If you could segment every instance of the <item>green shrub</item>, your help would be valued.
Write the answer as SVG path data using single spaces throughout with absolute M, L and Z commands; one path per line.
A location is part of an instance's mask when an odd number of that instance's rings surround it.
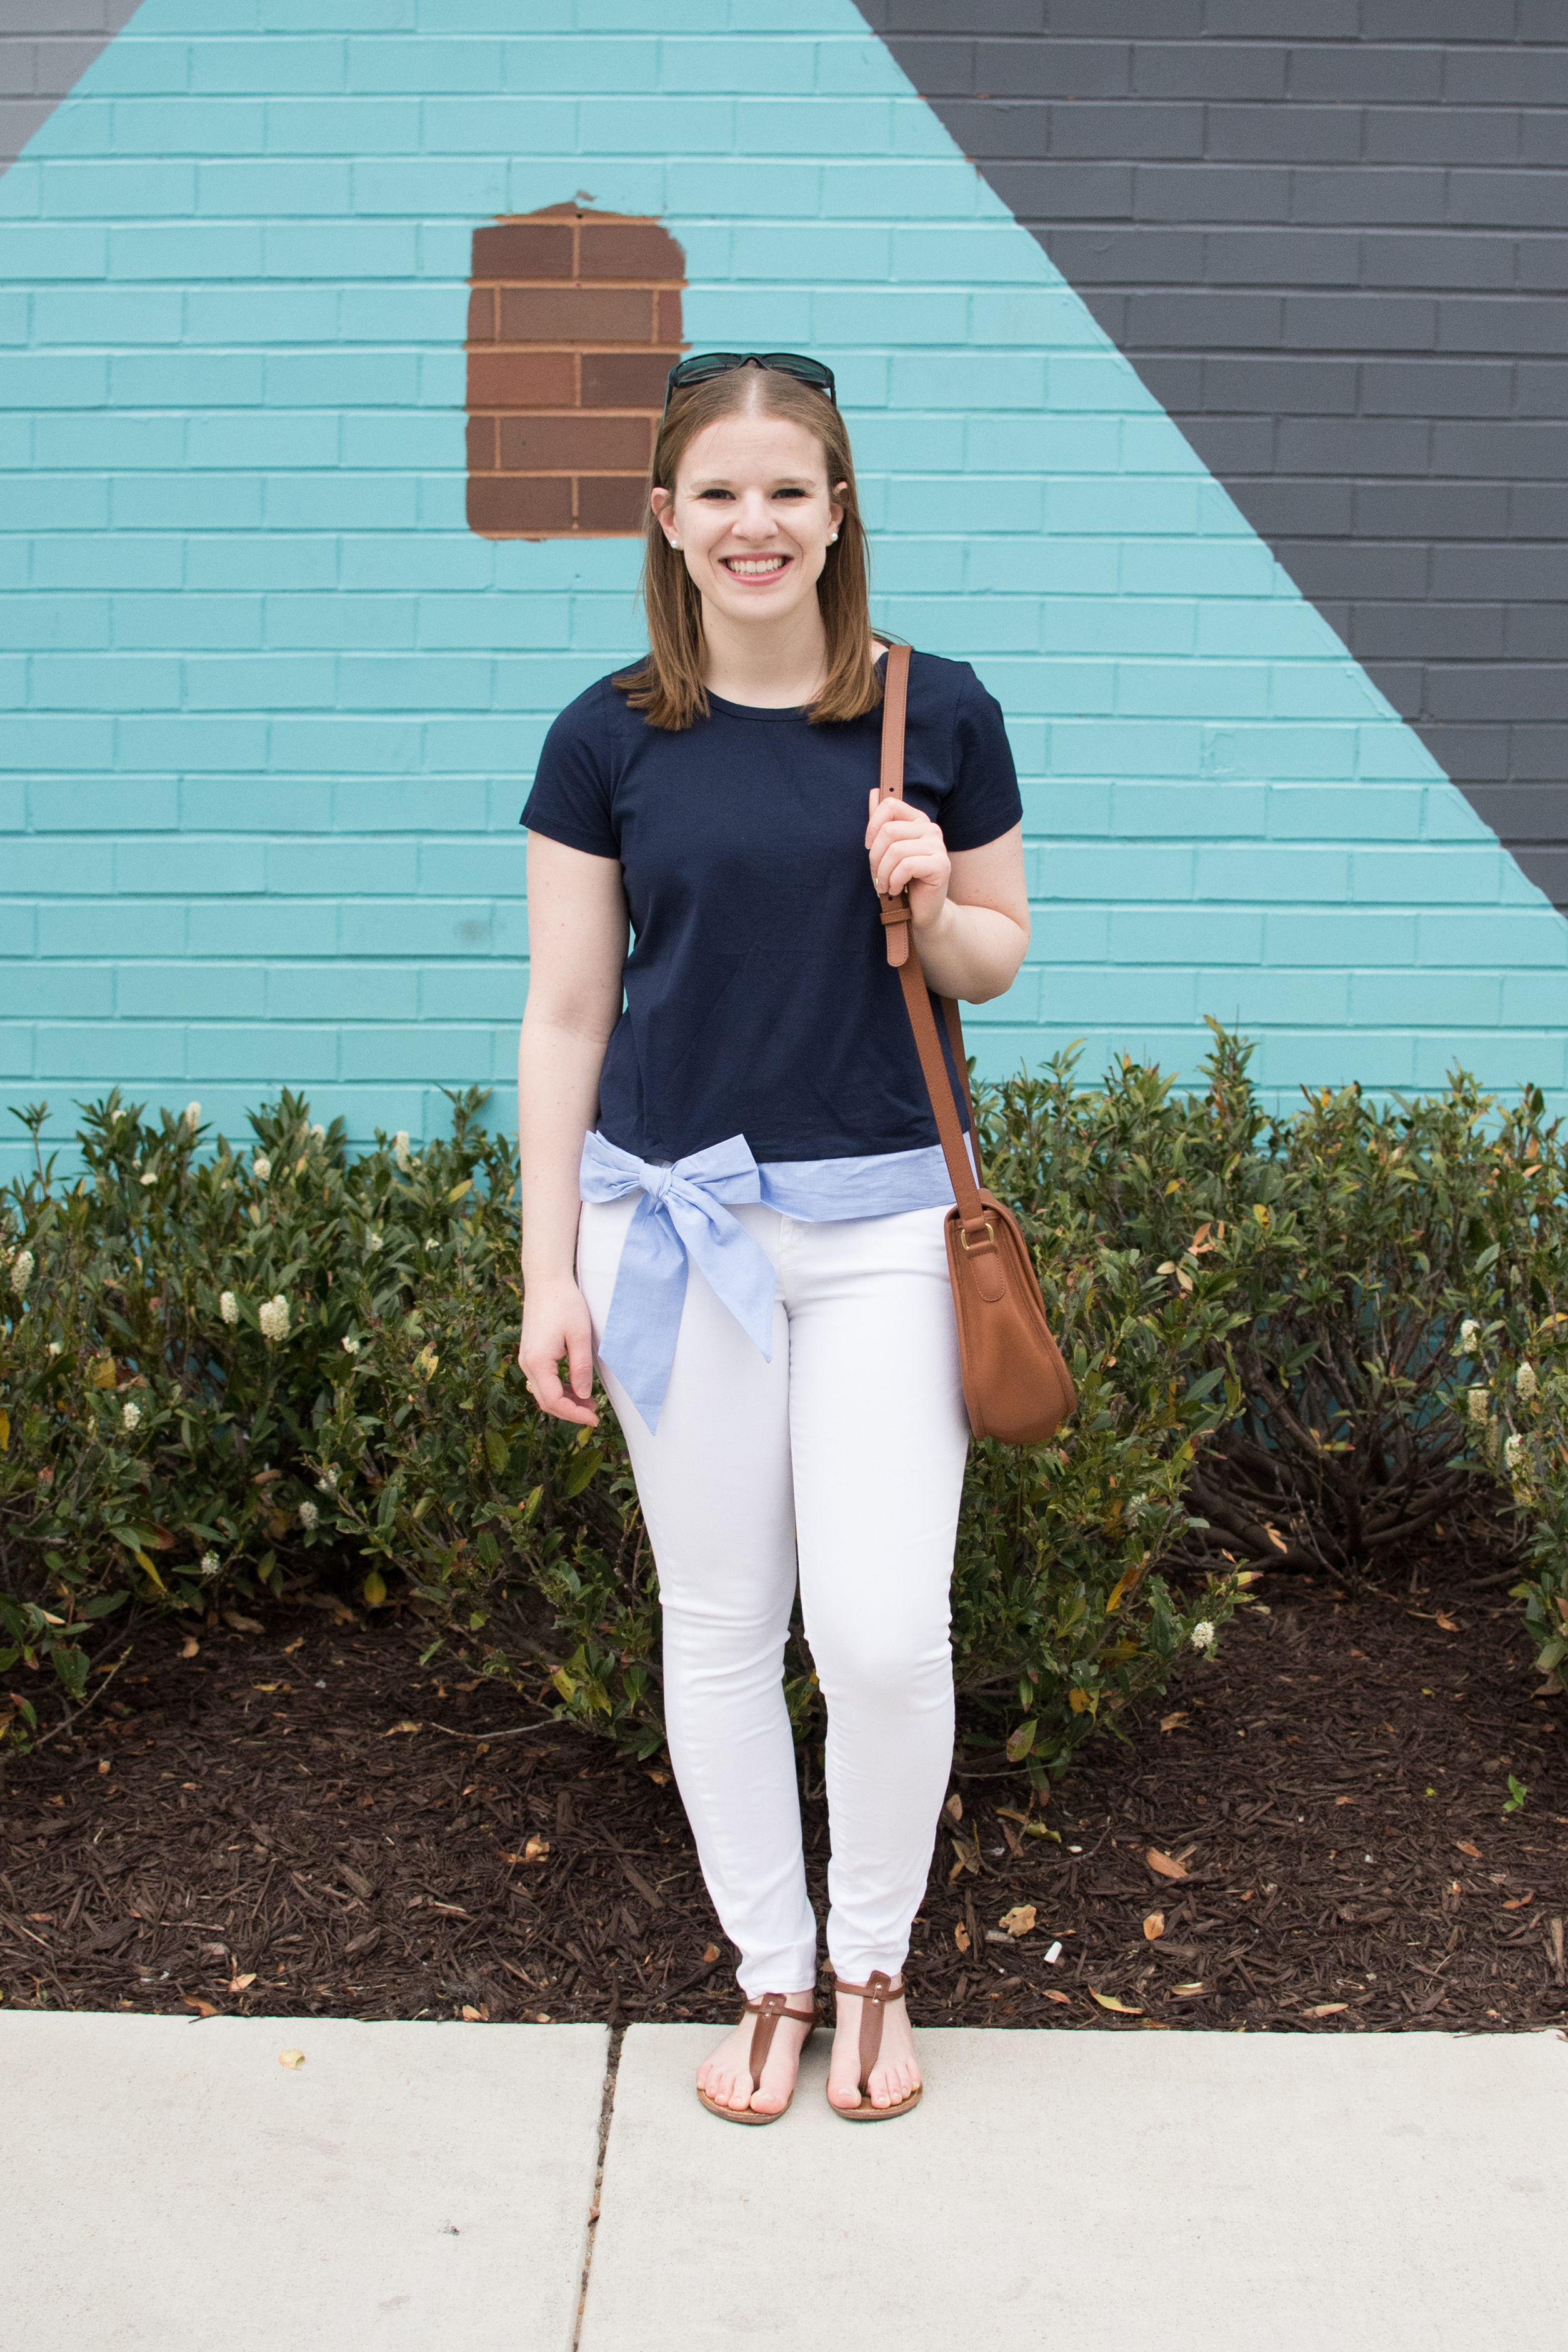
M 1559 1122 L 1544 1122 L 1542 1096 L 1531 1089 L 1502 1120 L 1492 1140 L 1488 1207 L 1490 1240 L 1453 1306 L 1459 1319 L 1449 1368 L 1454 1414 L 1464 1421 L 1472 1458 L 1502 1489 L 1521 1534 L 1523 1574 L 1513 1591 L 1522 1602 L 1539 1667 L 1559 1689 L 1568 1686 L 1568 1165 Z
M 86 1114 L 78 1181 L 44 1167 L 5 1196 L 0 1358 L 0 1659 L 18 1725 L 34 1721 L 28 1679 L 49 1667 L 73 1699 L 86 1688 L 95 1630 L 147 1611 L 238 1612 L 271 1594 L 354 1585 L 365 1604 L 403 1603 L 483 1669 L 533 1688 L 543 1672 L 561 1710 L 650 1754 L 662 1744 L 656 1582 L 621 1434 L 609 1412 L 593 1433 L 538 1415 L 517 1372 L 516 1163 L 507 1144 L 477 1125 L 479 1097 L 455 1097 L 452 1137 L 415 1153 L 393 1138 L 356 1160 L 288 1094 L 253 1116 L 256 1146 L 239 1153 L 186 1115 L 149 1122 L 115 1095 Z M 1223 1418 L 1222 1372 L 1209 1365 L 1230 1316 L 1218 1277 L 1172 1287 L 1132 1250 L 1109 1246 L 1085 1202 L 1084 1173 L 1138 1115 L 1136 1083 L 1079 1099 L 1079 1142 L 1023 1202 L 1024 1217 L 1082 1392 L 1081 1412 L 1061 1444 L 1027 1451 L 977 1447 L 966 1486 L 955 1586 L 955 1664 L 984 1751 L 1058 1772 L 1078 1742 L 1208 1647 L 1242 1593 L 1235 1577 L 1214 1578 L 1196 1601 L 1177 1598 L 1157 1570 L 1188 1519 L 1182 1497 L 1199 1444 Z M 787 1694 L 801 1740 L 820 1735 L 820 1704 L 809 1658 L 798 1643 L 789 1661 Z M 1030 1146 L 1022 1133 L 1003 1145 L 1012 1170 Z

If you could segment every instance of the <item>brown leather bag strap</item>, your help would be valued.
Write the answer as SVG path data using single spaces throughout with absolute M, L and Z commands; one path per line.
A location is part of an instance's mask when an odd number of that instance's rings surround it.
M 908 895 L 906 890 L 894 898 L 880 896 L 889 963 L 897 967 L 943 1152 L 966 1234 L 984 1244 L 985 1212 L 974 1170 L 965 1147 L 917 950 L 914 943 Z M 887 652 L 883 691 L 879 801 L 902 796 L 907 689 L 911 647 L 894 644 Z M 964 1092 L 977 1157 L 977 1139 L 960 1020 L 956 1001 L 944 997 L 941 1002 Z

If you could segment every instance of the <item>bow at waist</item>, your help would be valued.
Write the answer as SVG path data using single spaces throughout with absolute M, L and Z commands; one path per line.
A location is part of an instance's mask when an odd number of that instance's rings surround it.
M 689 1264 L 692 1260 L 767 1361 L 770 1360 L 776 1276 L 766 1252 L 724 1204 L 761 1201 L 760 1171 L 744 1137 L 738 1135 L 668 1165 L 646 1162 L 591 1130 L 586 1137 L 579 1175 L 581 1200 L 604 1204 L 636 1191 L 642 1193 L 623 1242 L 611 1306 L 600 1342 L 600 1357 L 622 1383 L 651 1432 L 656 1432 L 678 1337 Z

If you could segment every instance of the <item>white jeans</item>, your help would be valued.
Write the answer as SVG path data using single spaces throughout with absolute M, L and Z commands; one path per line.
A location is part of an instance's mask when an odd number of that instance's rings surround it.
M 726 1932 L 742 1952 L 738 1979 L 748 1997 L 815 1986 L 818 1933 L 805 1883 L 794 1751 L 782 1690 L 782 1661 L 798 1570 L 805 1631 L 828 1710 L 826 1779 L 831 1836 L 828 1951 L 836 1973 L 852 1983 L 901 1968 L 924 1891 L 954 1748 L 948 1591 L 968 1434 L 940 1207 L 852 1221 L 809 1224 L 758 1205 L 733 1209 L 778 1268 L 771 1363 L 764 1360 L 692 1265 L 672 1374 L 656 1435 L 651 1435 L 611 1372 L 599 1368 L 625 1433 L 659 1577 L 664 1619 L 664 1707 L 670 1753 L 708 1888 Z M 608 1314 L 622 1237 L 640 1196 L 581 1208 L 577 1273 L 598 1336 Z

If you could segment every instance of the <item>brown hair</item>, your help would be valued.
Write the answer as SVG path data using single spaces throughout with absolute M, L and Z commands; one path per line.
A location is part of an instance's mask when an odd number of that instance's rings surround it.
M 656 437 L 648 486 L 674 491 L 680 462 L 695 437 L 725 415 L 747 408 L 799 425 L 822 446 L 831 493 L 843 509 L 837 543 L 830 547 L 816 590 L 827 635 L 827 669 L 822 688 L 806 711 L 811 721 L 840 721 L 861 717 L 880 703 L 881 686 L 873 666 L 866 542 L 860 516 L 848 431 L 838 410 L 822 392 L 779 372 L 746 366 L 674 394 Z M 653 726 L 676 731 L 708 715 L 700 595 L 679 552 L 672 549 L 658 519 L 650 509 L 646 520 L 642 593 L 651 647 L 645 660 L 613 681 Z

